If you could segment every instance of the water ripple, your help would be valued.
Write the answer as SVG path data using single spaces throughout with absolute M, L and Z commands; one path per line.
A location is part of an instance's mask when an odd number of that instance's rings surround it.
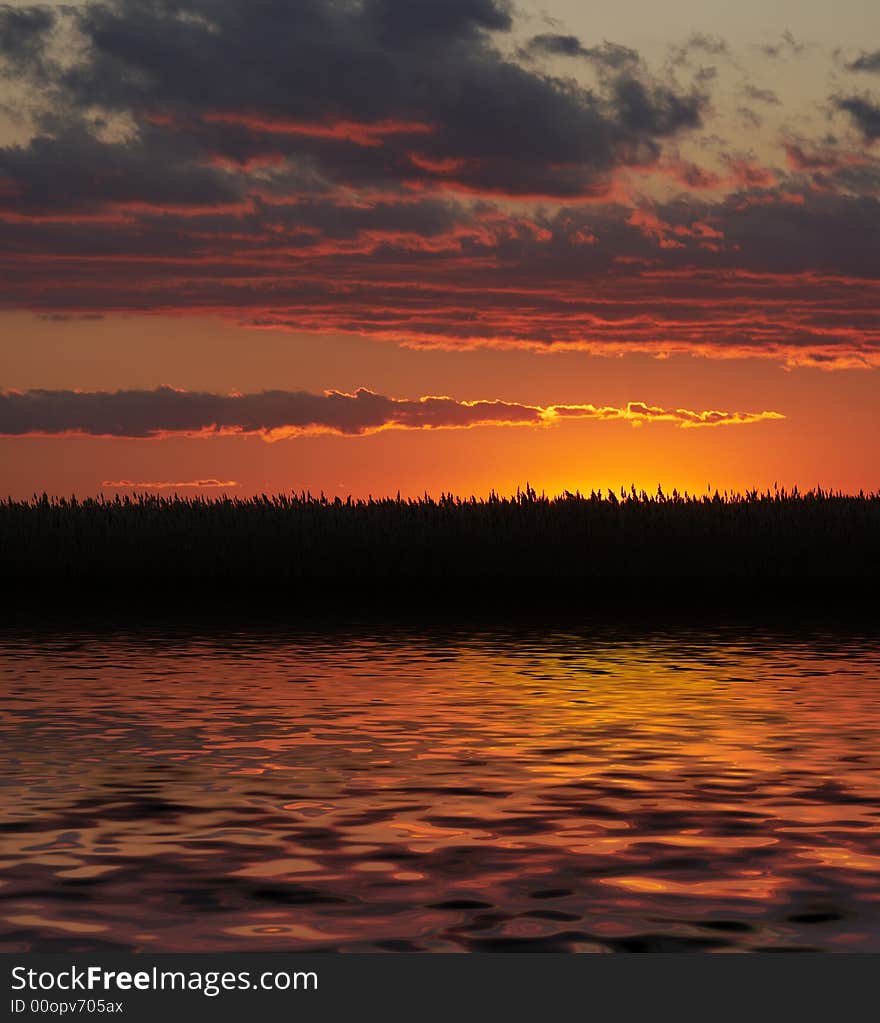
M 651 636 L 582 629 L 393 630 L 378 638 L 362 627 L 322 633 L 240 628 L 221 638 L 172 629 L 122 633 L 6 633 L 0 638 L 2 851 L 0 855 L 0 950 L 17 951 L 305 949 L 359 951 L 582 951 L 587 952 L 845 950 L 880 951 L 880 643 L 869 637 L 822 635 L 806 640 L 757 631 L 675 629 Z

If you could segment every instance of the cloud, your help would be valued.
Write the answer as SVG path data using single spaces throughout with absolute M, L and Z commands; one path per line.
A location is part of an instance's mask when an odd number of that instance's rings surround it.
M 700 52 L 715 56 L 728 53 L 728 45 L 726 41 L 720 37 L 700 32 L 692 34 L 687 41 L 683 49 L 690 51 Z
M 805 45 L 797 40 L 790 30 L 785 30 L 777 43 L 773 44 L 764 45 L 760 47 L 762 53 L 766 56 L 774 59 L 787 56 L 796 56 L 804 51 Z
M 834 103 L 837 108 L 848 114 L 853 122 L 868 142 L 873 142 L 880 138 L 880 105 L 868 96 L 834 97 Z
M 32 6 L 21 8 L 3 4 L 0 8 L 0 56 L 10 63 L 15 70 L 21 71 L 29 66 L 34 69 L 40 65 L 42 54 L 50 34 L 55 25 L 55 15 L 48 7 Z
M 0 211 L 17 216 L 87 215 L 101 212 L 112 213 L 122 208 L 207 209 L 236 203 L 242 196 L 235 179 L 199 161 L 185 139 L 173 141 L 148 125 L 136 139 L 109 141 L 96 138 L 82 122 L 72 121 L 51 134 L 38 134 L 26 144 L 0 148 L 0 180 L 7 183 L 7 195 L 0 194 Z
M 751 100 L 764 103 L 770 105 L 780 105 L 781 102 L 777 94 L 772 90 L 758 87 L 753 84 L 748 83 L 743 86 L 742 93 Z
M 319 394 L 297 391 L 268 391 L 252 394 L 224 394 L 184 391 L 166 387 L 144 391 L 89 392 L 37 390 L 0 392 L 0 436 L 65 435 L 146 439 L 174 436 L 207 437 L 222 435 L 255 435 L 271 441 L 322 433 L 358 436 L 389 429 L 457 429 L 481 426 L 547 426 L 565 419 L 624 420 L 636 425 L 662 421 L 685 427 L 739 425 L 785 418 L 778 412 L 696 412 L 683 409 L 669 410 L 635 401 L 626 406 L 562 405 L 542 406 L 496 400 L 459 401 L 447 396 L 427 396 L 411 400 L 386 397 L 362 388 L 352 393 L 329 391 Z M 152 486 L 227 486 L 235 483 L 210 480 L 186 484 L 148 484 Z M 106 486 L 148 486 L 119 480 Z
M 864 159 L 853 163 L 850 142 L 797 140 L 804 155 L 822 150 L 825 167 L 808 166 L 756 142 L 761 161 L 703 130 L 722 131 L 698 57 L 734 59 L 724 39 L 694 34 L 656 71 L 634 49 L 554 31 L 532 36 L 519 50 L 512 5 L 495 0 L 263 0 L 96 0 L 78 6 L 0 6 L 0 61 L 35 115 L 32 137 L 0 149 L 0 310 L 27 310 L 51 319 L 137 313 L 218 317 L 256 329 L 350 333 L 412 346 L 574 348 L 595 352 L 697 353 L 715 357 L 763 356 L 784 362 L 828 367 L 880 365 L 876 248 L 880 219 L 877 167 Z M 837 103 L 870 140 L 880 130 L 870 97 L 848 97 Z M 757 102 L 776 106 L 774 93 L 749 83 L 745 92 Z M 786 35 L 773 51 L 796 52 L 802 45 Z M 550 72 L 565 55 L 583 63 L 565 63 L 566 78 Z M 741 106 L 739 115 L 756 124 L 755 112 Z
M 240 486 L 239 481 L 209 478 L 181 482 L 157 481 L 106 480 L 101 483 L 103 487 L 114 489 L 171 489 L 234 488 Z
M 685 409 L 666 409 L 641 402 L 630 402 L 624 407 L 597 407 L 590 405 L 562 405 L 550 406 L 547 411 L 547 419 L 582 419 L 625 420 L 636 426 L 656 422 L 672 423 L 684 428 L 693 428 L 730 425 L 743 425 L 772 420 L 780 420 L 786 417 L 780 413 L 771 411 L 754 412 L 696 411 Z
M 691 57 L 729 57 L 730 51 L 727 41 L 721 37 L 701 32 L 696 32 L 691 34 L 684 43 L 671 47 L 670 62 L 673 66 L 679 68 L 688 67 L 691 63 Z M 711 71 L 714 69 L 710 68 L 705 70 Z
M 497 0 L 371 0 L 343 5 L 326 0 L 301 0 L 294 4 L 271 0 L 257 9 L 242 0 L 143 3 L 138 0 L 97 0 L 85 6 L 67 9 L 65 17 L 81 42 L 72 65 L 53 64 L 44 45 L 30 78 L 36 94 L 51 98 L 42 118 L 53 138 L 75 119 L 95 111 L 127 117 L 138 128 L 134 160 L 142 144 L 155 151 L 156 191 L 170 171 L 161 153 L 175 150 L 172 166 L 182 175 L 206 153 L 238 163 L 269 154 L 304 165 L 327 184 L 357 186 L 442 180 L 473 192 L 521 195 L 589 195 L 606 188 L 615 169 L 657 161 L 663 140 L 700 125 L 707 98 L 700 90 L 683 90 L 650 77 L 633 52 L 606 43 L 590 52 L 613 72 L 601 90 L 583 88 L 506 59 L 491 33 L 508 33 L 513 25 L 508 5 Z M 100 141 L 78 139 L 75 168 L 82 168 L 81 178 L 68 183 L 65 198 L 75 207 L 78 183 L 90 199 L 89 175 L 105 163 Z M 12 32 L 7 52 L 21 78 L 23 46 L 40 47 L 46 32 Z M 30 171 L 10 154 L 0 158 L 0 173 L 30 194 Z M 388 125 L 416 125 L 425 137 L 413 139 L 413 131 L 389 131 Z M 105 143 L 109 160 L 123 160 L 117 145 Z M 419 162 L 406 159 L 413 150 L 426 159 Z M 431 170 L 445 162 L 455 172 Z
M 579 37 L 569 34 L 546 33 L 533 36 L 522 49 L 523 53 L 527 55 L 541 54 L 545 55 L 574 57 L 590 55 L 590 50 L 583 45 Z
M 598 67 L 612 70 L 633 69 L 640 63 L 640 56 L 637 50 L 606 40 L 596 46 L 585 46 L 577 36 L 568 34 L 546 33 L 534 36 L 517 52 L 526 59 L 542 56 L 575 57 L 593 61 Z
M 763 119 L 750 108 L 743 106 L 739 106 L 736 110 L 739 119 L 745 124 L 754 129 L 760 128 L 763 123 Z
M 872 52 L 867 52 L 863 51 L 858 58 L 846 63 L 845 67 L 850 71 L 863 72 L 880 72 L 880 49 Z
M 693 183 L 690 192 L 665 202 L 510 210 L 491 203 L 415 195 L 405 201 L 332 197 L 255 203 L 251 209 L 200 213 L 140 212 L 116 224 L 0 221 L 0 308 L 30 308 L 45 315 L 156 312 L 180 315 L 219 315 L 258 329 L 353 333 L 411 346 L 573 348 L 597 352 L 700 353 L 710 356 L 762 356 L 792 363 L 830 367 L 880 365 L 879 283 L 874 255 L 880 227 L 877 168 L 849 163 L 851 151 L 832 145 L 825 158 L 844 164 L 835 171 L 792 167 L 789 179 L 776 167 L 776 185 L 747 163 L 737 190 L 715 197 L 711 175 Z

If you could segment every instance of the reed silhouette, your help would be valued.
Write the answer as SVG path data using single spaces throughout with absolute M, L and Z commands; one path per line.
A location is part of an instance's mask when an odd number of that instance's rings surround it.
M 343 499 L 305 493 L 265 495 L 247 499 L 136 495 L 82 499 L 41 497 L 0 502 L 0 574 L 8 580 L 100 586 L 193 583 L 287 584 L 309 582 L 388 584 L 396 580 L 577 580 L 821 578 L 880 579 L 880 493 L 846 494 L 815 489 L 695 495 L 627 490 L 544 496 L 528 486 L 511 496 L 392 498 Z

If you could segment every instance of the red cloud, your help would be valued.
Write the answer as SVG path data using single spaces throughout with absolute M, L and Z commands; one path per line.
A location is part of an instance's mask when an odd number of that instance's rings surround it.
M 308 138 L 341 140 L 367 147 L 381 146 L 387 137 L 397 135 L 431 134 L 435 128 L 427 123 L 386 119 L 374 122 L 359 122 L 344 120 L 321 123 L 269 116 L 258 113 L 215 112 L 203 114 L 202 120 L 209 124 L 222 124 L 242 127 L 253 133 L 297 136 Z

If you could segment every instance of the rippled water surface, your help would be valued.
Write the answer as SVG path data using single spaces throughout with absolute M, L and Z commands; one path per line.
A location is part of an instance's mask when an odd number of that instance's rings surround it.
M 5 633 L 0 637 L 2 836 L 0 851 L 0 948 L 7 950 L 152 950 L 717 951 L 805 949 L 880 951 L 880 644 L 864 635 L 799 638 L 765 632 L 670 630 L 657 634 L 600 630 L 381 630 L 359 627 L 322 633 L 277 629 L 103 633 Z

